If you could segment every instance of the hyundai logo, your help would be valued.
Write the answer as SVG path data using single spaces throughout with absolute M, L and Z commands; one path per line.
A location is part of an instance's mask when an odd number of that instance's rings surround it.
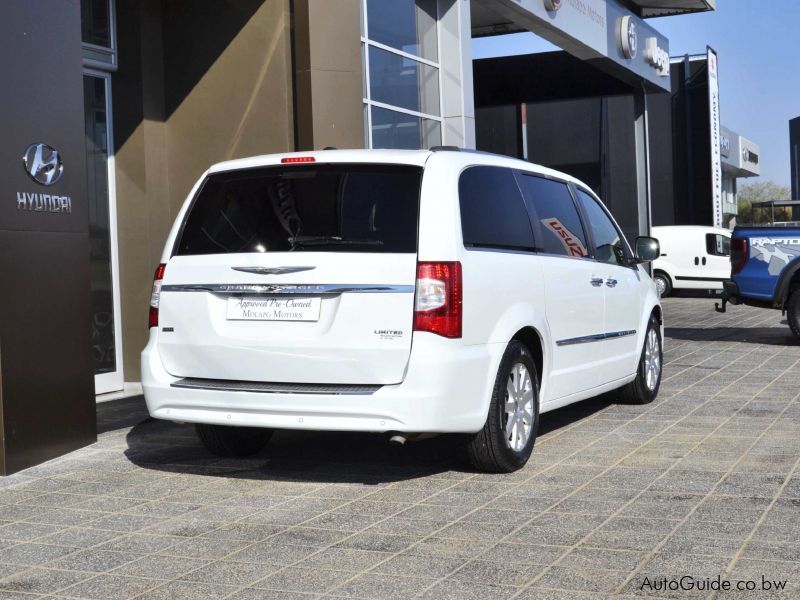
M 23 164 L 26 172 L 33 180 L 42 185 L 49 186 L 58 182 L 63 174 L 63 164 L 60 156 L 57 150 L 46 144 L 39 143 L 29 145 L 23 155 Z

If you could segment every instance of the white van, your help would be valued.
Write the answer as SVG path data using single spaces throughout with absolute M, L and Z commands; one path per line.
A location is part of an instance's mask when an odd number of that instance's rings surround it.
M 507 472 L 525 465 L 533 447 L 540 413 L 619 388 L 629 402 L 646 403 L 656 398 L 661 380 L 662 314 L 655 285 L 640 263 L 658 256 L 657 240 L 639 237 L 635 255 L 601 202 L 580 182 L 563 174 L 513 159 L 482 153 L 444 149 L 431 151 L 339 150 L 256 157 L 217 164 L 202 176 L 186 200 L 169 235 L 155 279 L 150 310 L 150 339 L 142 355 L 142 381 L 150 414 L 156 418 L 197 424 L 198 436 L 213 453 L 230 456 L 256 452 L 267 443 L 272 429 L 386 432 L 399 441 L 429 432 L 463 432 L 473 464 L 481 470 Z
M 658 226 L 652 228 L 652 235 L 659 241 L 661 252 L 660 256 L 653 264 L 653 278 L 662 297 L 668 295 L 673 289 L 696 289 L 721 290 L 723 281 L 730 279 L 731 272 L 730 261 L 730 246 L 731 232 L 727 229 L 703 226 Z

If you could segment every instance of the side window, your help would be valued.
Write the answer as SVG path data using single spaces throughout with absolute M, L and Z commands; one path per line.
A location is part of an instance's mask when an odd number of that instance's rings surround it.
M 599 261 L 613 264 L 626 265 L 625 245 L 622 236 L 599 203 L 590 195 L 578 189 L 577 194 L 591 229 L 596 248 L 595 258 Z
M 537 231 L 537 238 L 542 251 L 553 254 L 583 257 L 588 256 L 586 239 L 577 210 L 566 184 L 537 176 L 520 173 L 519 179 L 532 220 Z
M 707 254 L 714 256 L 721 256 L 726 257 L 730 256 L 730 237 L 720 234 L 706 234 L 706 240 Z
M 462 173 L 459 180 L 459 196 L 463 239 L 465 246 L 529 249 L 534 249 L 535 243 L 523 200 L 512 171 L 504 167 L 470 167 Z

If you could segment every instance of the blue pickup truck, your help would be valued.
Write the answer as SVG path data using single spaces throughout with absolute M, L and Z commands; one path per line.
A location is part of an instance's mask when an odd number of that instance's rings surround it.
M 723 283 L 722 307 L 717 306 L 718 311 L 725 312 L 726 303 L 746 305 L 780 310 L 787 315 L 788 324 L 795 335 L 800 337 L 800 223 L 785 223 L 766 226 L 735 227 L 731 241 L 731 279 Z M 799 201 L 767 203 L 773 208 L 787 206 L 800 205 Z

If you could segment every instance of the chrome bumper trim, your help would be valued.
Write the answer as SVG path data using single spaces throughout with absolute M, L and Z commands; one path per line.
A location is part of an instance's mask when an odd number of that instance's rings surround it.
M 262 382 L 205 379 L 199 378 L 183 378 L 171 384 L 171 387 L 205 390 L 239 392 L 268 393 L 334 395 L 371 395 L 383 386 L 380 385 L 344 384 L 306 384 Z

